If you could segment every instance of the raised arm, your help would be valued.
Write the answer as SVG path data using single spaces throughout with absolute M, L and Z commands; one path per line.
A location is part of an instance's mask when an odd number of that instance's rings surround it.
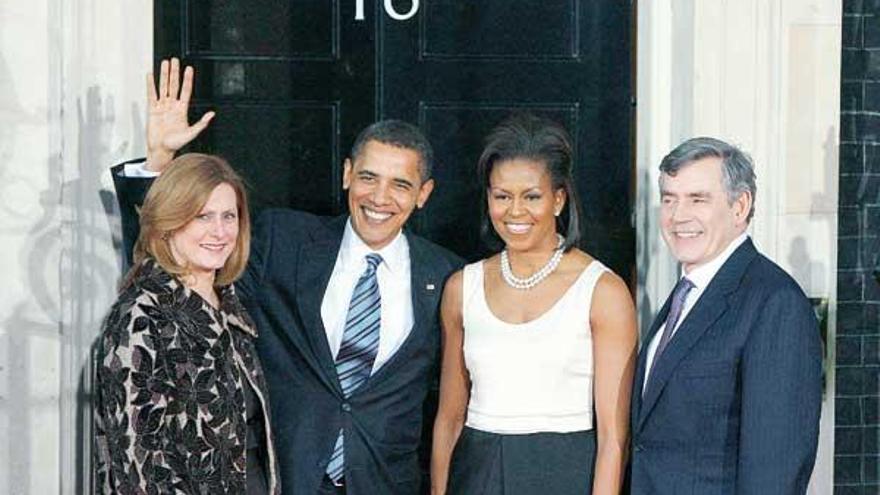
M 155 79 L 152 73 L 147 74 L 147 93 L 148 107 L 147 130 L 147 156 L 146 169 L 160 174 L 172 159 L 177 151 L 197 137 L 208 125 L 214 115 L 213 111 L 206 112 L 198 121 L 191 125 L 188 122 L 188 110 L 193 87 L 194 69 L 190 66 L 185 68 L 181 83 L 180 63 L 177 58 L 161 61 L 160 68 L 158 92 L 155 83 Z
M 214 112 L 207 112 L 194 125 L 189 125 L 187 116 L 194 78 L 194 71 L 190 66 L 185 69 L 181 83 L 179 59 L 174 58 L 161 61 L 158 91 L 155 85 L 153 73 L 147 74 L 147 99 L 148 103 L 147 126 L 147 157 L 145 166 L 146 170 L 158 174 L 165 170 L 177 151 L 196 137 L 205 128 L 214 116 Z M 144 160 L 136 159 L 112 167 L 112 176 L 121 213 L 125 265 L 130 266 L 132 262 L 132 249 L 139 233 L 138 211 L 152 182 L 152 177 L 147 176 L 129 177 L 126 173 L 126 165 L 135 164 Z
M 434 425 L 431 464 L 431 495 L 444 495 L 446 491 L 452 453 L 464 425 L 469 394 L 469 377 L 465 366 L 463 352 L 462 295 L 463 276 L 461 270 L 451 276 L 445 286 L 441 304 L 442 349 L 439 405 Z
M 594 366 L 594 392 L 597 421 L 597 451 L 593 490 L 594 495 L 619 494 L 621 489 L 628 443 L 631 391 L 637 352 L 637 333 L 634 306 L 628 289 L 619 277 L 610 273 L 602 276 L 593 295 L 590 318 L 592 331 Z

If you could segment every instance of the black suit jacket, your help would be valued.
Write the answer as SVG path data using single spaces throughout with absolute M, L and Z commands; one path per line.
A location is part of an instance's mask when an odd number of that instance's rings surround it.
M 139 235 L 139 218 L 138 209 L 142 203 L 153 180 L 148 179 L 141 179 L 125 178 L 123 174 L 125 165 L 143 162 L 143 158 L 126 161 L 111 168 L 111 174 L 116 192 L 120 210 L 122 232 L 124 268 L 128 270 L 132 265 L 133 247 Z
M 719 270 L 655 364 L 645 391 L 641 394 L 646 370 L 646 351 L 639 356 L 633 393 L 631 425 L 633 442 L 631 494 L 803 494 L 806 490 L 816 456 L 821 396 L 821 342 L 811 305 L 793 279 L 774 263 L 757 252 L 750 240 L 745 240 Z M 671 301 L 667 300 L 643 342 L 650 342 L 666 318 Z
M 346 481 L 348 494 L 417 494 L 422 487 L 418 453 L 423 431 L 423 406 L 438 369 L 440 335 L 438 314 L 440 297 L 446 278 L 464 262 L 448 250 L 406 232 L 411 258 L 411 279 L 414 326 L 397 353 L 346 400 L 342 394 L 319 309 L 339 250 L 347 217 L 326 218 L 287 209 L 265 211 L 256 222 L 247 271 L 236 284 L 237 291 L 260 330 L 257 348 L 269 387 L 272 411 L 272 425 L 284 493 L 314 495 L 322 480 L 340 428 L 345 431 Z M 122 212 L 131 211 L 140 198 L 126 197 L 126 192 L 146 189 L 124 183 L 144 180 L 115 177 Z

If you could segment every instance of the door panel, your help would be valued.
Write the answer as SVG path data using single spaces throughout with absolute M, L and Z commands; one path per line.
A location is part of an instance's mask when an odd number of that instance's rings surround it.
M 248 181 L 253 213 L 268 207 L 293 207 L 321 214 L 339 214 L 345 210 L 341 186 L 341 164 L 357 132 L 375 118 L 374 26 L 350 20 L 342 30 L 340 18 L 354 19 L 353 2 L 317 0 L 291 2 L 183 0 L 177 8 L 169 8 L 168 2 L 156 2 L 156 60 L 176 55 L 196 69 L 193 118 L 210 108 L 218 112 L 209 129 L 188 149 L 217 153 L 227 158 Z
M 338 2 L 328 2 L 324 0 L 303 0 L 292 2 L 280 2 L 276 0 L 250 0 L 246 2 L 234 1 L 195 1 L 185 2 L 187 9 L 187 46 L 191 55 L 213 57 L 259 56 L 290 60 L 332 60 L 338 56 L 339 30 Z
M 210 151 L 223 156 L 238 169 L 247 184 L 255 208 L 288 207 L 295 204 L 297 208 L 319 213 L 331 213 L 337 210 L 341 191 L 341 168 L 326 166 L 328 156 L 335 163 L 340 160 L 338 149 L 338 105 L 333 103 L 314 103 L 290 101 L 281 104 L 220 102 L 211 106 L 223 118 L 216 118 L 209 128 L 204 139 L 210 143 Z M 196 107 L 199 114 L 209 109 L 206 107 Z
M 419 25 L 419 34 L 422 56 L 427 59 L 477 59 L 481 60 L 550 58 L 565 59 L 577 57 L 579 50 L 578 4 L 576 0 L 549 2 L 540 5 L 532 0 L 522 0 L 463 2 L 459 0 L 427 1 Z

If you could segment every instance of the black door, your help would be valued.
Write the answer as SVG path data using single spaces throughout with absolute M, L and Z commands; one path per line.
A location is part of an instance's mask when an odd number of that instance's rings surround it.
M 632 164 L 632 60 L 633 52 L 632 5 L 618 0 L 565 0 L 541 2 L 530 0 L 422 0 L 411 19 L 395 20 L 384 11 L 383 0 L 364 0 L 364 20 L 355 20 L 357 0 L 304 0 L 284 2 L 264 0 L 187 0 L 156 3 L 156 60 L 175 54 L 197 69 L 196 108 L 215 108 L 219 114 L 195 148 L 225 155 L 243 174 L 251 186 L 255 209 L 281 205 L 326 214 L 340 213 L 346 208 L 341 188 L 341 165 L 358 130 L 377 119 L 393 117 L 420 124 L 434 145 L 438 162 L 435 170 L 436 188 L 426 208 L 415 216 L 410 227 L 472 260 L 485 254 L 478 241 L 479 199 L 474 169 L 485 134 L 510 112 L 524 109 L 550 117 L 566 126 L 574 138 L 577 160 L 576 179 L 585 217 L 583 247 L 632 282 L 634 261 L 634 231 L 631 224 Z M 410 12 L 413 0 L 391 2 L 398 13 Z

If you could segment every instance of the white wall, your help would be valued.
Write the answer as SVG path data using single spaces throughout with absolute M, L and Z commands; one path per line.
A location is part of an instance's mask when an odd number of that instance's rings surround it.
M 685 138 L 708 134 L 737 144 L 753 156 L 758 182 L 755 217 L 750 231 L 759 249 L 793 275 L 810 297 L 828 298 L 831 310 L 830 321 L 833 326 L 836 288 L 837 176 L 840 66 L 841 3 L 836 0 L 643 0 L 638 3 L 637 217 L 638 227 L 639 305 L 642 329 L 648 325 L 677 278 L 678 268 L 658 236 L 657 220 L 657 166 L 664 155 Z M 810 493 L 831 493 L 833 470 L 833 346 L 826 367 L 827 384 L 820 437 L 820 447 Z M 834 326 L 829 329 L 828 342 L 834 344 Z
M 4 280 L 0 287 L 0 493 L 16 494 L 87 493 L 83 460 L 89 440 L 88 380 L 83 381 L 90 347 L 113 297 L 121 263 L 111 234 L 118 220 L 102 201 L 110 178 L 105 169 L 117 159 L 143 153 L 144 76 L 152 57 L 152 3 L 114 0 L 4 0 L 0 5 L 0 271 Z

